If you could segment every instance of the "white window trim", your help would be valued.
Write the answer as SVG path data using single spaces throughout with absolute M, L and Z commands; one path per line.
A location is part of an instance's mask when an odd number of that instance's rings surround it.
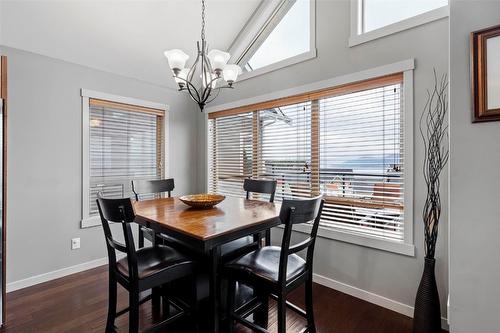
M 247 52 L 251 52 L 251 45 L 262 33 L 264 29 L 269 29 L 269 34 L 279 21 L 270 23 L 270 21 L 276 18 L 282 18 L 275 15 L 277 11 L 286 0 L 272 0 L 270 1 L 262 1 L 257 9 L 245 26 L 233 42 L 228 51 L 231 55 L 230 62 L 234 63 L 239 61 Z M 238 77 L 238 82 L 258 76 L 305 61 L 315 58 L 317 56 L 316 45 L 316 0 L 310 0 L 310 46 L 308 51 L 280 61 L 257 69 L 250 72 L 245 72 Z
M 415 256 L 415 249 L 413 235 L 414 224 L 413 219 L 413 186 L 414 170 L 413 166 L 414 144 L 414 126 L 413 71 L 415 67 L 414 58 L 371 69 L 305 85 L 268 94 L 253 97 L 238 101 L 206 108 L 207 113 L 220 111 L 233 108 L 290 96 L 375 78 L 403 72 L 405 125 L 405 151 L 404 168 L 405 172 L 404 205 L 404 238 L 403 242 L 390 241 L 366 235 L 357 234 L 321 226 L 318 232 L 318 236 L 330 239 L 400 254 L 410 256 Z M 206 178 L 205 188 L 209 188 L 210 172 L 207 159 Z M 310 232 L 310 227 L 306 225 L 298 226 L 297 231 Z M 209 128 L 206 120 L 206 134 L 208 143 Z M 208 145 L 204 144 L 207 152 Z
M 90 106 L 89 101 L 91 98 L 98 99 L 144 107 L 157 109 L 165 111 L 164 122 L 164 130 L 165 144 L 164 148 L 165 154 L 164 167 L 165 175 L 169 174 L 169 124 L 169 106 L 165 104 L 148 101 L 105 93 L 86 89 L 81 89 L 82 105 L 82 211 L 81 228 L 87 228 L 101 225 L 100 216 L 89 217 L 89 199 L 90 188 L 89 184 L 90 178 L 90 159 L 89 155 L 90 127 L 89 121 L 90 119 Z
M 386 26 L 364 33 L 362 31 L 362 0 L 351 0 L 351 35 L 348 42 L 350 47 L 365 43 L 377 39 L 419 26 L 425 24 L 448 17 L 449 15 L 449 5 L 438 8 L 410 18 L 402 20 Z

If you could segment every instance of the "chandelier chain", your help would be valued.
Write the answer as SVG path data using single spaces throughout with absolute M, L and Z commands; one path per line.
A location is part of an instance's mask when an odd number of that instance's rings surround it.
M 202 0 L 202 21 L 201 38 L 203 42 L 205 39 L 205 7 L 205 0 Z

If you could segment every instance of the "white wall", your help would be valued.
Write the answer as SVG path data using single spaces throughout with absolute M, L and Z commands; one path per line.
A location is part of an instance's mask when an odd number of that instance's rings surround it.
M 127 78 L 11 48 L 3 47 L 3 54 L 8 56 L 9 70 L 8 171 L 7 283 L 107 256 L 101 227 L 80 230 L 82 188 L 81 184 L 82 162 L 81 120 L 82 116 L 80 90 L 82 88 L 169 104 L 171 108 L 170 117 L 170 176 L 176 179 L 176 194 L 192 193 L 196 188 L 195 179 L 197 158 L 194 148 L 197 143 L 195 132 L 196 110 L 186 97 L 175 91 Z M 70 251 L 70 240 L 74 237 L 81 237 L 81 249 Z
M 433 67 L 442 74 L 448 71 L 448 18 L 351 48 L 347 45 L 350 32 L 350 6 L 348 1 L 327 1 L 317 0 L 317 58 L 283 69 L 237 83 L 234 90 L 224 92 L 217 102 L 221 104 L 302 85 L 412 58 L 417 59 L 414 80 L 415 112 L 414 119 L 416 134 L 420 115 L 425 103 L 426 91 L 433 83 Z M 327 239 L 320 239 L 316 247 L 315 272 L 326 277 L 385 297 L 400 303 L 397 308 L 411 312 L 410 306 L 414 306 L 414 299 L 423 268 L 423 227 L 420 218 L 426 192 L 421 172 L 424 148 L 418 135 L 415 139 L 414 159 L 415 163 L 414 225 L 416 257 L 409 257 L 396 254 Z M 443 213 L 437 252 L 437 281 L 441 298 L 442 314 L 446 317 L 446 303 L 448 291 L 447 216 L 447 170 L 445 170 L 442 183 Z M 199 168 L 198 179 L 200 186 L 206 185 L 206 168 Z M 204 117 L 199 116 L 199 130 L 203 131 L 205 127 Z M 204 154 L 205 137 L 199 145 L 199 153 Z M 275 232 L 275 240 L 280 234 Z
M 500 178 L 498 174 L 500 162 L 500 122 L 476 123 L 471 122 L 472 117 L 469 66 L 470 61 L 469 34 L 474 31 L 500 24 L 500 1 L 469 0 L 465 1 L 452 0 L 451 4 L 450 37 L 450 57 L 451 101 L 450 107 L 451 141 L 450 199 L 450 309 L 451 331 L 455 333 L 483 332 L 488 333 L 500 332 L 500 259 L 500 204 Z

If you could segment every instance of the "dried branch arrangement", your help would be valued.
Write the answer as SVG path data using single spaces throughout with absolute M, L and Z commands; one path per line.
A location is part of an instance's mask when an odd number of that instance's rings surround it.
M 424 142 L 425 154 L 423 166 L 423 173 L 427 188 L 427 195 L 423 211 L 423 216 L 425 239 L 425 252 L 426 258 L 434 258 L 440 217 L 441 213 L 440 182 L 440 175 L 448 160 L 449 156 L 449 141 L 448 126 L 446 123 L 446 116 L 448 109 L 447 88 L 448 90 L 448 78 L 445 73 L 440 79 L 434 69 L 434 87 L 432 91 L 428 91 L 428 96 L 426 104 L 420 120 L 420 132 Z

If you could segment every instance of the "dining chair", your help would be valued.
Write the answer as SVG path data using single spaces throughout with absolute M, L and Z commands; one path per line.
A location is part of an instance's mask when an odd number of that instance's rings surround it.
M 253 330 L 261 333 L 268 332 L 266 329 L 247 319 L 250 314 L 262 307 L 267 309 L 269 296 L 275 295 L 277 300 L 278 324 L 278 333 L 286 333 L 286 308 L 288 307 L 308 320 L 306 332 L 312 333 L 316 332 L 314 321 L 312 291 L 313 257 L 316 238 L 324 201 L 320 196 L 312 199 L 300 200 L 283 200 L 280 212 L 280 218 L 285 227 L 281 247 L 273 246 L 266 246 L 249 253 L 225 265 L 223 275 L 229 280 L 226 310 L 226 316 L 230 320 L 226 320 L 227 332 L 233 333 L 234 320 Z M 235 308 L 235 286 L 237 282 L 244 283 L 254 288 L 258 296 L 242 306 Z M 308 239 L 291 246 L 291 237 L 293 225 L 312 222 L 310 233 Z M 305 283 L 305 297 L 306 311 L 291 303 L 286 300 L 287 294 Z M 307 251 L 304 259 L 296 254 L 303 250 Z
M 197 290 L 195 283 L 197 263 L 189 257 L 170 247 L 162 245 L 142 248 L 136 251 L 130 224 L 134 222 L 135 216 L 130 198 L 116 199 L 104 199 L 98 193 L 97 205 L 105 235 L 109 262 L 109 300 L 106 327 L 106 333 L 117 331 L 114 324 L 116 318 L 125 313 L 129 312 L 129 332 L 136 333 L 139 329 L 139 305 L 153 298 L 149 295 L 140 300 L 140 293 L 146 290 L 160 289 L 168 283 L 182 279 L 192 281 L 190 291 L 190 303 L 164 293 L 163 303 L 164 310 L 172 306 L 177 312 L 147 330 L 147 332 L 159 330 L 183 317 L 190 315 L 194 318 L 193 322 L 195 332 L 198 332 Z M 129 292 L 129 307 L 117 312 L 117 289 L 118 283 Z M 110 222 L 121 223 L 124 243 L 117 241 L 113 235 L 110 226 Z M 126 254 L 124 258 L 117 260 L 117 251 Z
M 171 197 L 171 193 L 175 187 L 174 178 L 168 178 L 170 179 L 152 180 L 132 180 L 132 190 L 134 194 L 137 201 L 139 201 L 141 197 L 145 195 L 167 193 L 168 197 Z M 156 235 L 154 231 L 148 228 L 139 225 L 138 240 L 139 249 L 140 248 L 144 247 L 144 240 L 147 239 L 153 243 L 153 245 L 156 240 Z
M 227 262 L 253 250 L 259 247 L 260 237 L 259 238 L 252 236 L 247 236 L 227 243 L 221 246 L 221 255 L 222 257 L 221 262 Z M 243 188 L 246 193 L 246 199 L 250 199 L 250 194 L 269 194 L 269 202 L 274 202 L 275 193 L 277 184 L 276 180 L 268 180 L 246 179 L 244 181 Z M 265 236 L 265 244 L 270 246 L 270 230 L 267 230 Z

